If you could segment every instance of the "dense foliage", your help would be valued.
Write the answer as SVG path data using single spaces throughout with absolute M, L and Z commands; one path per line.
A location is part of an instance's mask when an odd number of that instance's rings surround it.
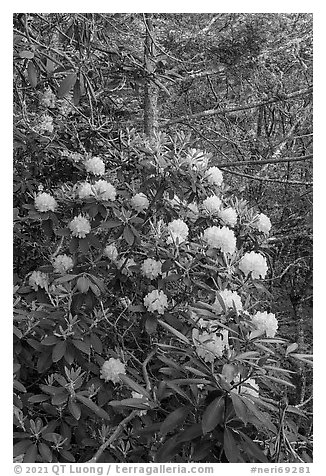
M 312 457 L 311 436 L 311 162 L 311 28 L 309 15 L 235 14 L 15 14 L 14 23 L 14 458 L 24 462 L 310 462 Z

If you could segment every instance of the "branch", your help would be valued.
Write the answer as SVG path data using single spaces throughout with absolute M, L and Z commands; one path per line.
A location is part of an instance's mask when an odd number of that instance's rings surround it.
M 288 157 L 280 159 L 272 160 L 273 159 L 267 160 L 261 160 L 255 161 L 257 160 L 247 161 L 242 161 L 223 163 L 217 163 L 216 166 L 223 168 L 235 166 L 255 165 L 272 164 L 273 164 L 285 162 L 296 162 L 308 160 L 313 158 L 313 154 L 310 154 L 305 156 L 299 157 Z
M 116 428 L 115 430 L 107 441 L 103 443 L 95 454 L 87 463 L 96 463 L 100 457 L 107 448 L 109 446 L 115 441 L 121 432 L 128 422 L 132 420 L 138 413 L 138 410 L 133 410 L 127 417 L 122 420 Z
M 256 180 L 264 182 L 268 182 L 285 184 L 292 185 L 301 185 L 312 186 L 313 182 L 292 181 L 278 179 L 258 177 L 242 173 L 227 170 L 226 172 L 235 175 L 254 180 Z
M 160 126 L 165 127 L 181 122 L 189 121 L 190 119 L 194 119 L 212 116 L 213 115 L 221 115 L 225 114 L 244 110 L 253 109 L 267 104 L 271 104 L 296 98 L 312 92 L 312 87 L 301 90 L 296 91 L 287 95 L 275 97 L 265 101 L 252 103 L 245 106 L 240 106 L 225 108 L 212 109 L 188 115 L 182 116 L 178 118 L 167 121 Z

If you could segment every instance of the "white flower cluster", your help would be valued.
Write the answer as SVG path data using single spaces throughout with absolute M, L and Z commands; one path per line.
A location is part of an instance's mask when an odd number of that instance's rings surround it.
M 37 196 L 34 201 L 35 208 L 40 212 L 55 211 L 57 204 L 56 200 L 49 194 L 44 192 L 37 195 Z
M 147 197 L 144 193 L 136 193 L 132 198 L 130 202 L 132 208 L 138 212 L 142 212 L 148 208 L 149 206 L 149 201 Z
M 52 133 L 54 128 L 53 124 L 53 120 L 52 116 L 48 115 L 49 114 L 45 114 L 41 116 L 39 121 L 35 127 L 35 129 L 38 133 L 42 134 L 43 132 L 47 132 Z
M 56 256 L 53 262 L 54 271 L 57 273 L 63 274 L 72 269 L 74 264 L 72 258 L 66 255 L 67 254 L 64 254 Z
M 244 395 L 250 395 L 257 398 L 259 397 L 259 387 L 254 378 L 249 378 L 244 381 L 244 383 L 240 385 L 233 389 L 232 390 L 233 392 Z M 234 384 L 240 383 L 241 379 L 239 373 L 234 379 Z
M 93 187 L 96 195 L 99 199 L 106 200 L 115 201 L 116 195 L 116 190 L 114 186 L 108 182 L 104 180 L 100 180 L 96 181 Z
M 144 299 L 144 306 L 149 310 L 147 311 L 153 312 L 157 311 L 159 315 L 160 314 L 164 314 L 165 308 L 169 307 L 168 306 L 168 301 L 167 297 L 163 291 L 153 290 L 153 291 L 147 294 Z
M 161 272 L 162 264 L 160 261 L 153 260 L 155 259 L 148 258 L 142 263 L 141 270 L 144 276 L 151 280 L 157 278 L 158 275 L 163 273 Z
M 95 195 L 98 199 L 114 201 L 116 197 L 116 190 L 114 186 L 105 180 L 98 180 L 93 185 L 87 182 L 81 184 L 78 189 L 78 197 L 81 199 L 87 198 Z
M 221 201 L 220 198 L 215 195 L 211 195 L 211 196 L 206 198 L 203 202 L 203 205 L 205 209 L 209 214 L 213 215 L 218 213 L 220 209 L 221 205 Z
M 221 170 L 217 167 L 210 167 L 207 171 L 206 177 L 208 182 L 213 185 L 221 186 L 223 182 L 223 175 Z
M 268 269 L 267 264 L 266 258 L 259 253 L 253 252 L 246 253 L 242 258 L 239 263 L 239 269 L 247 276 L 251 271 L 253 279 L 259 279 L 260 276 L 263 280 L 265 277 Z
M 220 227 L 213 226 L 208 228 L 204 232 L 203 239 L 207 243 L 209 247 L 219 249 L 223 252 L 231 254 L 235 253 L 236 247 L 236 238 L 233 231 L 228 228 L 224 226 Z
M 114 244 L 110 244 L 106 246 L 104 250 L 104 255 L 109 259 L 114 262 L 117 258 L 118 256 L 118 251 L 115 245 Z
M 270 230 L 272 225 L 270 220 L 269 217 L 262 213 L 259 213 L 253 223 L 254 228 L 255 228 L 259 231 L 265 234 L 268 234 Z
M 233 227 L 236 225 L 237 219 L 237 213 L 235 209 L 231 207 L 228 207 L 218 212 L 218 217 L 227 225 Z
M 238 312 L 242 310 L 242 304 L 240 295 L 237 292 L 226 289 L 222 291 L 219 291 L 219 294 L 223 300 L 224 303 L 227 310 L 229 309 L 233 309 L 233 305 L 234 305 Z M 217 313 L 220 314 L 223 312 L 223 309 L 217 297 L 214 302 L 213 306 Z
M 271 338 L 275 337 L 278 327 L 278 321 L 273 313 L 269 313 L 265 312 L 256 312 L 256 313 L 252 318 L 252 322 L 256 327 L 259 334 L 264 333 L 266 333 L 266 336 Z M 253 336 L 256 333 L 252 333 Z
M 78 216 L 74 217 L 72 221 L 68 224 L 68 227 L 71 231 L 73 236 L 77 237 L 78 238 L 85 238 L 87 234 L 91 231 L 91 226 L 89 220 L 85 217 L 83 217 L 80 213 Z
M 216 333 L 210 333 L 206 331 L 200 333 L 198 329 L 193 329 L 192 334 L 194 345 L 196 346 L 196 350 L 197 354 L 207 362 L 211 363 L 218 357 L 222 357 L 224 350 L 228 348 L 228 331 L 224 329 Z
M 126 374 L 126 370 L 125 365 L 119 359 L 111 358 L 109 360 L 104 362 L 101 369 L 100 374 L 100 378 L 104 379 L 106 382 L 111 381 L 114 383 L 117 383 L 121 381 L 119 375 L 120 374 Z
M 55 95 L 50 88 L 47 88 L 44 92 L 41 99 L 41 104 L 46 107 L 51 108 L 55 108 L 56 104 L 56 97 Z
M 48 275 L 45 273 L 38 271 L 33 271 L 29 278 L 29 284 L 36 292 L 39 286 L 41 288 L 47 289 L 48 285 Z
M 91 183 L 85 182 L 81 184 L 80 185 L 78 189 L 78 197 L 81 199 L 87 198 L 94 195 L 94 194 Z
M 105 171 L 105 165 L 103 161 L 98 157 L 93 157 L 86 160 L 85 165 L 86 171 L 91 173 L 95 175 L 104 175 Z
M 72 104 L 73 99 L 71 98 L 73 97 L 67 97 L 69 98 L 65 98 L 61 101 L 59 101 L 59 113 L 63 116 L 67 116 L 67 115 L 75 112 L 75 110 Z
M 168 230 L 170 235 L 167 240 L 167 245 L 173 242 L 176 243 L 178 239 L 178 242 L 180 244 L 187 240 L 189 230 L 187 225 L 184 221 L 180 219 L 175 219 L 177 220 L 174 220 L 168 224 Z

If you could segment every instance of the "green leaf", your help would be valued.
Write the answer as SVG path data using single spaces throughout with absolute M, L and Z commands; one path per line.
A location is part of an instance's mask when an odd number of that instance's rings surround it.
M 35 58 L 34 57 L 34 53 L 32 51 L 22 50 L 24 51 L 20 51 L 19 54 L 20 58 L 29 59 Z
M 53 347 L 52 354 L 52 360 L 53 362 L 57 362 L 61 360 L 61 359 L 65 353 L 67 346 L 66 341 L 62 340 L 64 341 L 60 341 Z
M 248 422 L 247 408 L 242 399 L 238 394 L 232 391 L 231 390 L 230 395 L 232 400 L 233 406 L 235 412 L 237 417 L 241 419 L 244 422 L 245 426 Z
M 63 405 L 68 399 L 68 393 L 64 392 L 66 393 L 60 393 L 56 395 L 53 396 L 51 400 L 52 405 L 59 406 Z
M 53 462 L 52 461 L 52 453 L 49 447 L 44 443 L 39 443 L 38 446 L 38 450 L 43 460 L 42 462 L 49 463 Z
M 226 428 L 224 432 L 224 452 L 227 458 L 230 463 L 236 463 L 242 460 L 238 447 L 238 445 L 236 441 L 233 436 L 233 432 L 230 429 Z
M 103 350 L 103 346 L 101 341 L 98 336 L 94 333 L 93 332 L 90 336 L 90 341 L 93 348 L 95 352 L 101 354 Z
M 124 399 L 120 401 L 116 400 L 111 401 L 110 400 L 109 405 L 113 407 L 125 407 L 143 410 L 148 410 L 150 407 L 148 403 L 142 399 L 140 398 L 130 398 L 128 399 Z
M 41 342 L 42 345 L 49 346 L 56 345 L 59 340 L 60 339 L 55 336 L 51 335 L 44 338 Z
M 75 347 L 84 353 L 88 355 L 90 354 L 90 345 L 85 342 L 80 340 L 74 339 L 73 338 L 72 342 Z
M 88 398 L 84 397 L 83 395 L 77 394 L 76 397 L 78 400 L 90 409 L 99 417 L 105 419 L 110 420 L 110 418 L 108 414 L 101 408 L 96 405 L 93 401 Z
M 202 423 L 203 435 L 213 430 L 219 424 L 223 422 L 224 415 L 225 401 L 223 397 L 218 397 L 209 404 L 204 413 L 202 419 Z
M 151 314 L 146 318 L 145 325 L 146 332 L 150 335 L 151 335 L 155 333 L 157 329 L 157 322 L 158 324 L 157 318 L 155 315 Z
M 76 284 L 77 288 L 80 292 L 84 293 L 84 294 L 88 292 L 90 281 L 89 283 L 89 279 L 84 276 L 80 276 L 82 277 L 79 277 Z
M 184 432 L 179 433 L 178 438 L 178 442 L 186 442 L 191 441 L 197 438 L 203 434 L 202 425 L 201 423 L 197 423 L 195 424 L 190 426 L 183 431 Z
M 245 453 L 250 454 L 255 458 L 255 463 L 256 461 L 258 462 L 267 463 L 269 462 L 267 458 L 263 452 L 257 444 L 252 441 L 249 437 L 242 432 L 242 431 L 238 430 L 238 433 L 243 441 L 246 443 L 243 447 Z
M 39 394 L 41 395 L 34 395 L 27 400 L 31 403 L 38 403 L 43 402 L 49 400 L 49 396 L 47 395 Z
M 130 246 L 132 246 L 134 242 L 135 238 L 135 236 L 131 229 L 129 225 L 126 225 L 123 231 L 123 236 L 125 240 L 128 244 Z
M 171 461 L 175 455 L 179 452 L 180 448 L 180 443 L 177 442 L 177 436 L 173 436 L 173 437 L 169 439 L 160 447 L 155 456 L 155 463 L 164 463 L 171 462 Z
M 81 410 L 79 406 L 75 402 L 70 399 L 69 398 L 68 407 L 68 408 L 73 417 L 77 420 L 79 420 L 81 415 Z
M 35 444 L 33 444 L 27 448 L 23 461 L 23 463 L 35 463 L 38 451 L 37 450 L 37 445 Z
M 165 381 L 167 386 L 173 390 L 178 394 L 184 398 L 192 404 L 194 404 L 193 403 L 190 397 L 176 384 L 173 384 L 175 383 L 169 381 Z
M 161 434 L 165 436 L 168 433 L 172 431 L 183 423 L 187 416 L 191 408 L 184 406 L 178 408 L 171 413 L 167 417 L 163 422 L 160 428 L 160 430 Z
M 190 344 L 188 339 L 185 335 L 181 333 L 165 322 L 160 319 L 158 319 L 158 323 L 163 327 L 169 331 L 176 337 L 183 342 L 189 345 Z
M 147 398 L 150 398 L 150 395 L 147 390 L 127 376 L 122 374 L 119 375 L 121 381 L 127 385 L 133 390 L 136 392 L 141 394 Z
M 13 446 L 13 456 L 15 457 L 20 455 L 26 453 L 27 449 L 32 445 L 32 443 L 29 439 L 27 440 L 23 439 L 25 440 L 20 441 Z
M 90 238 L 86 237 L 79 240 L 79 249 L 83 254 L 87 254 L 87 253 L 89 250 L 89 239 Z
M 37 71 L 32 61 L 29 61 L 27 69 L 28 79 L 29 82 L 32 87 L 34 88 L 37 86 L 38 82 L 38 78 Z
M 62 81 L 60 85 L 57 93 L 57 97 L 60 99 L 67 95 L 74 85 L 77 79 L 77 75 L 75 73 L 71 73 L 66 76 Z

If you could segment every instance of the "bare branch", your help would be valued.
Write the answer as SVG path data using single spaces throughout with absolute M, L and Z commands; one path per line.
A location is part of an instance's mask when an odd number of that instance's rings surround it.
M 127 417 L 122 420 L 116 428 L 115 430 L 107 441 L 103 443 L 93 457 L 88 461 L 86 462 L 91 463 L 96 463 L 105 450 L 115 441 L 121 432 L 128 422 L 132 420 L 137 414 L 139 410 L 133 410 Z
M 223 168 L 235 166 L 257 165 L 270 164 L 282 163 L 287 162 L 296 162 L 308 160 L 313 158 L 313 154 L 310 154 L 305 156 L 299 157 L 288 157 L 280 159 L 276 159 L 264 160 L 240 161 L 224 163 L 217 163 L 216 166 Z
M 225 172 L 235 175 L 254 180 L 256 180 L 264 182 L 268 182 L 285 184 L 292 185 L 301 185 L 312 186 L 313 182 L 292 181 L 285 180 L 273 178 L 258 177 L 246 174 L 233 171 L 226 170 Z
M 166 121 L 159 127 L 164 127 L 172 125 L 178 123 L 200 118 L 209 117 L 213 115 L 223 115 L 229 113 L 236 112 L 244 110 L 253 109 L 259 107 L 263 105 L 270 104 L 293 99 L 298 97 L 303 96 L 312 92 L 312 87 L 296 91 L 287 95 L 284 95 L 272 98 L 265 101 L 257 102 L 243 106 L 239 106 L 226 108 L 220 107 L 217 109 L 212 109 L 188 115 L 182 116 L 178 118 Z

